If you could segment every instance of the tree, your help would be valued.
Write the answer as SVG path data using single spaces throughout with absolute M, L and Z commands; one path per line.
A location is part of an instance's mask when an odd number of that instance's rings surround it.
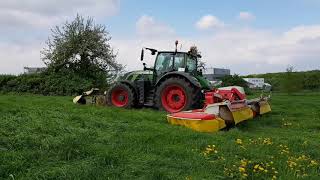
M 123 67 L 115 61 L 116 55 L 109 43 L 111 38 L 104 25 L 94 23 L 93 19 L 89 17 L 86 19 L 79 15 L 71 22 L 65 22 L 61 27 L 57 26 L 52 30 L 52 34 L 46 43 L 48 45 L 41 52 L 43 62 L 47 65 L 49 70 L 53 70 L 55 72 L 63 71 L 64 72 L 72 72 L 82 76 L 94 78 L 94 77 L 104 75 L 111 71 L 120 71 Z

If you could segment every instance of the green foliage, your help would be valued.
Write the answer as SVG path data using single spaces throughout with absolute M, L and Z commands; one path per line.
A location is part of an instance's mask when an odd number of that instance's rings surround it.
M 313 91 L 318 90 L 320 89 L 320 71 L 318 70 L 312 70 L 314 71 L 296 72 L 292 71 L 292 72 L 270 73 L 264 74 L 250 75 L 245 77 L 249 77 L 254 78 L 252 77 L 261 78 L 265 78 L 265 82 L 266 82 L 272 85 L 272 89 L 276 91 L 282 91 L 287 92 L 292 90 L 293 91 L 289 93 L 300 91 L 303 90 L 309 90 Z M 290 89 L 290 86 L 294 86 L 292 87 Z
M 111 38 L 104 25 L 95 24 L 92 18 L 86 19 L 79 15 L 71 22 L 67 22 L 60 27 L 56 26 L 52 31 L 52 35 L 47 42 L 47 47 L 41 52 L 44 63 L 48 66 L 48 70 L 56 72 L 68 71 L 83 77 L 94 78 L 102 76 L 100 75 L 105 75 L 112 70 L 121 70 L 122 66 L 116 62 L 116 56 L 109 42 Z
M 282 91 L 287 93 L 290 94 L 301 91 L 302 89 L 303 84 L 302 81 L 302 77 L 301 77 L 296 74 L 294 74 L 294 69 L 291 65 L 291 67 L 288 67 L 285 74 L 282 79 L 281 84 Z
M 75 105 L 71 102 L 72 97 L 0 95 L 0 179 L 241 179 L 246 173 L 249 179 L 272 179 L 273 174 L 279 179 L 318 179 L 319 175 L 320 151 L 319 152 L 320 107 L 315 105 L 320 103 L 320 93 L 297 94 L 293 96 L 282 94 L 274 93 L 271 104 L 274 111 L 261 117 L 241 123 L 227 131 L 222 131 L 215 133 L 199 133 L 184 127 L 167 124 L 165 113 L 148 109 L 138 109 L 130 110 L 107 107 L 83 106 Z M 208 145 L 215 145 L 216 152 L 205 155 Z M 258 163 L 260 168 L 254 173 L 254 168 Z M 265 173 L 261 168 L 268 169 Z M 295 167 L 293 162 L 298 163 Z
M 80 76 L 79 75 L 66 72 L 62 73 L 50 73 L 44 72 L 46 73 L 34 74 L 25 74 L 17 76 L 5 75 L 0 75 L 0 91 L 5 92 L 30 93 L 48 95 L 73 95 L 80 94 L 86 90 L 88 90 L 94 87 L 103 88 L 108 87 L 103 75 L 101 78 L 88 78 Z
M 92 18 L 86 19 L 79 15 L 71 22 L 67 22 L 60 27 L 58 26 L 52 30 L 52 35 L 47 42 L 47 47 L 41 52 L 43 61 L 49 67 L 45 72 L 38 74 L 25 74 L 17 76 L 7 75 L 0 75 L 0 91 L 5 92 L 31 93 L 47 95 L 70 95 L 79 94 L 86 90 L 90 89 L 94 87 L 101 88 L 105 88 L 107 84 L 106 80 L 112 76 L 110 71 L 117 71 L 122 69 L 122 66 L 116 62 L 116 56 L 109 42 L 111 38 L 103 25 L 95 24 Z
M 248 86 L 246 81 L 241 77 L 239 75 L 235 74 L 236 75 L 231 75 L 225 76 L 221 79 L 222 81 L 221 87 L 222 85 L 222 87 L 229 86 L 239 86 L 243 87 L 246 93 L 246 94 L 250 94 L 252 93 Z
M 16 76 L 12 75 L 0 75 L 0 88 L 7 85 L 8 82 L 16 78 Z

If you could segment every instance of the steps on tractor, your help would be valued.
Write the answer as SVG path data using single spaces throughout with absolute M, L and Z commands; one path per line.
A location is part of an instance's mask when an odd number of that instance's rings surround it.
M 144 105 L 147 106 L 153 106 L 154 104 L 154 97 L 155 91 L 153 90 L 151 90 L 145 98 Z

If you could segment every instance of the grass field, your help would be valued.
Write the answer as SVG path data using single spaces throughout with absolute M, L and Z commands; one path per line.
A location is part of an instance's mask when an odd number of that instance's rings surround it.
M 72 97 L 50 97 L 27 95 L 0 95 L 0 178 L 9 179 L 189 179 L 230 179 L 234 178 L 263 179 L 320 179 L 320 94 L 310 94 L 290 96 L 281 94 L 274 94 L 272 101 L 273 113 L 245 122 L 232 129 L 212 134 L 195 132 L 187 128 L 169 125 L 166 121 L 164 112 L 160 112 L 150 109 L 128 110 L 105 107 L 83 106 L 71 104 Z

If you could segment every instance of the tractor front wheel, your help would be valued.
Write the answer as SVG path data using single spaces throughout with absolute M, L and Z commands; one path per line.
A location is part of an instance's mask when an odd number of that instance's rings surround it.
M 164 110 L 173 113 L 194 108 L 194 107 L 200 99 L 196 97 L 199 93 L 199 92 L 198 88 L 194 87 L 190 82 L 182 78 L 177 77 L 173 77 L 166 80 L 160 84 L 156 91 L 156 96 L 155 101 L 156 105 L 160 110 Z
M 126 84 L 118 83 L 117 83 L 110 88 L 107 93 L 107 104 L 111 106 L 126 108 L 130 108 L 134 106 L 135 98 L 133 90 L 127 85 Z

